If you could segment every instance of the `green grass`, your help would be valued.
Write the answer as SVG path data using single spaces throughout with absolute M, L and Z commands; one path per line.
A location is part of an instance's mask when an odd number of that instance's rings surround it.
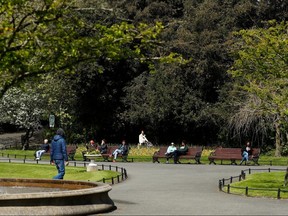
M 5 163 L 0 163 L 0 171 L 1 169 L 0 176 L 2 178 L 31 178 L 50 179 L 57 174 L 57 168 L 53 165 L 27 164 Z M 66 166 L 66 173 L 64 177 L 65 180 L 69 180 L 90 181 L 100 181 L 104 178 L 108 179 L 109 178 L 116 177 L 120 174 L 117 172 L 108 170 L 93 172 L 87 172 L 85 167 L 78 167 Z
M 248 187 L 248 196 L 261 197 L 277 198 L 277 192 L 279 187 L 281 190 L 287 190 L 287 192 L 283 191 L 280 194 L 281 198 L 287 199 L 288 197 L 288 186 L 284 187 L 283 185 L 284 181 L 284 177 L 286 172 L 278 171 L 274 172 L 266 173 L 258 173 L 247 175 L 246 174 L 246 179 L 239 182 L 237 182 L 230 184 L 231 188 L 230 189 L 230 193 L 236 194 L 240 194 L 245 195 L 245 188 Z M 227 191 L 227 186 L 225 186 L 224 190 Z M 242 187 L 240 188 L 232 188 L 234 187 Z M 257 190 L 252 190 L 255 189 Z

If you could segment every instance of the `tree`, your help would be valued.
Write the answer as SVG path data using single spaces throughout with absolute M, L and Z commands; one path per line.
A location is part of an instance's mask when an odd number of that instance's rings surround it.
M 41 95 L 31 89 L 24 91 L 18 88 L 11 88 L 6 93 L 1 100 L 0 107 L 0 119 L 1 123 L 8 123 L 19 126 L 21 128 L 26 130 L 26 134 L 21 137 L 22 149 L 25 150 L 29 148 L 29 139 L 33 135 L 33 131 L 40 128 L 41 126 L 40 120 L 44 112 L 45 107 L 42 100 Z
M 167 61 L 182 60 L 174 55 L 167 54 L 160 56 L 153 56 L 149 55 L 149 50 L 157 45 L 157 38 L 163 27 L 161 23 L 157 23 L 152 26 L 141 24 L 135 26 L 126 22 L 117 23 L 107 26 L 97 23 L 91 23 L 84 19 L 76 6 L 71 1 L 63 0 L 28 0 L 20 0 L 22 1 L 3 2 L 0 9 L 0 32 L 0 97 L 12 86 L 20 83 L 27 78 L 32 77 L 36 77 L 40 74 L 59 73 L 74 73 L 74 67 L 80 63 L 95 61 L 102 58 L 112 61 L 121 59 L 134 58 L 140 61 L 150 61 L 157 60 L 164 56 Z M 99 67 L 97 72 L 102 72 L 103 68 Z
M 288 29 L 288 23 L 284 21 L 278 24 L 274 21 L 270 21 L 267 28 L 263 28 L 246 30 L 242 30 L 235 34 L 237 40 L 233 44 L 233 52 L 235 55 L 235 61 L 230 71 L 229 71 L 235 80 L 235 90 L 239 91 L 238 95 L 242 95 L 243 102 L 239 108 L 239 112 L 234 117 L 234 122 L 238 128 L 249 127 L 256 122 L 267 130 L 267 125 L 272 124 L 275 132 L 275 143 L 276 149 L 275 156 L 280 156 L 282 144 L 281 139 L 287 132 L 288 108 L 287 109 L 288 101 L 288 39 L 287 31 Z

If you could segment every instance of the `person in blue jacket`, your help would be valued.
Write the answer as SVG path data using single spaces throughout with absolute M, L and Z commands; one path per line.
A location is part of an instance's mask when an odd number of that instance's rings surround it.
M 63 179 L 63 178 L 65 174 L 65 165 L 68 165 L 68 157 L 66 149 L 66 142 L 64 138 L 65 134 L 63 129 L 59 128 L 56 133 L 51 143 L 50 158 L 51 164 L 55 164 L 58 171 L 58 174 L 52 178 L 55 179 Z

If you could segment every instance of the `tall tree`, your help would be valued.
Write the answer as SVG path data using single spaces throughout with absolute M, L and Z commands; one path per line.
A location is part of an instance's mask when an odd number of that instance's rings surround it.
M 263 28 L 247 30 L 243 30 L 235 34 L 238 38 L 237 42 L 233 43 L 233 50 L 236 59 L 231 70 L 229 71 L 235 80 L 235 87 L 243 96 L 244 102 L 239 111 L 234 117 L 234 123 L 239 127 L 249 127 L 257 121 L 258 125 L 263 122 L 267 124 L 261 124 L 262 128 L 270 124 L 274 125 L 275 137 L 275 143 L 276 149 L 275 156 L 281 156 L 281 137 L 287 133 L 288 107 L 288 54 L 288 38 L 287 34 L 288 26 L 288 22 L 282 22 L 278 24 L 272 20 L 267 28 Z

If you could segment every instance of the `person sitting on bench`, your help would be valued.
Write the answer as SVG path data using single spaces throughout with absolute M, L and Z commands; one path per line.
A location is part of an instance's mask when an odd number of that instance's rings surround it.
M 119 153 L 123 155 L 126 155 L 128 151 L 128 145 L 127 147 L 126 142 L 127 141 L 123 140 L 122 143 L 119 148 L 116 149 L 112 154 L 114 157 L 113 162 L 116 162 L 117 157 Z
M 242 164 L 245 160 L 245 165 L 247 161 L 248 163 L 249 157 L 252 153 L 252 149 L 250 145 L 250 142 L 247 142 L 245 148 L 244 146 L 241 150 L 242 159 L 240 163 L 241 166 Z
M 179 158 L 181 155 L 186 155 L 188 151 L 188 148 L 185 141 L 182 141 L 182 143 L 179 149 L 175 150 L 173 153 L 174 158 L 174 162 L 175 164 L 180 163 Z
M 172 141 L 171 145 L 167 148 L 166 154 L 165 152 L 166 158 L 166 163 L 169 163 L 169 158 L 171 158 L 172 157 L 175 150 L 177 150 L 177 149 Z
M 44 144 L 42 145 L 41 146 L 40 150 L 36 151 L 36 160 L 41 160 L 41 157 L 44 153 L 49 151 L 50 147 L 48 141 L 48 139 L 44 139 Z

